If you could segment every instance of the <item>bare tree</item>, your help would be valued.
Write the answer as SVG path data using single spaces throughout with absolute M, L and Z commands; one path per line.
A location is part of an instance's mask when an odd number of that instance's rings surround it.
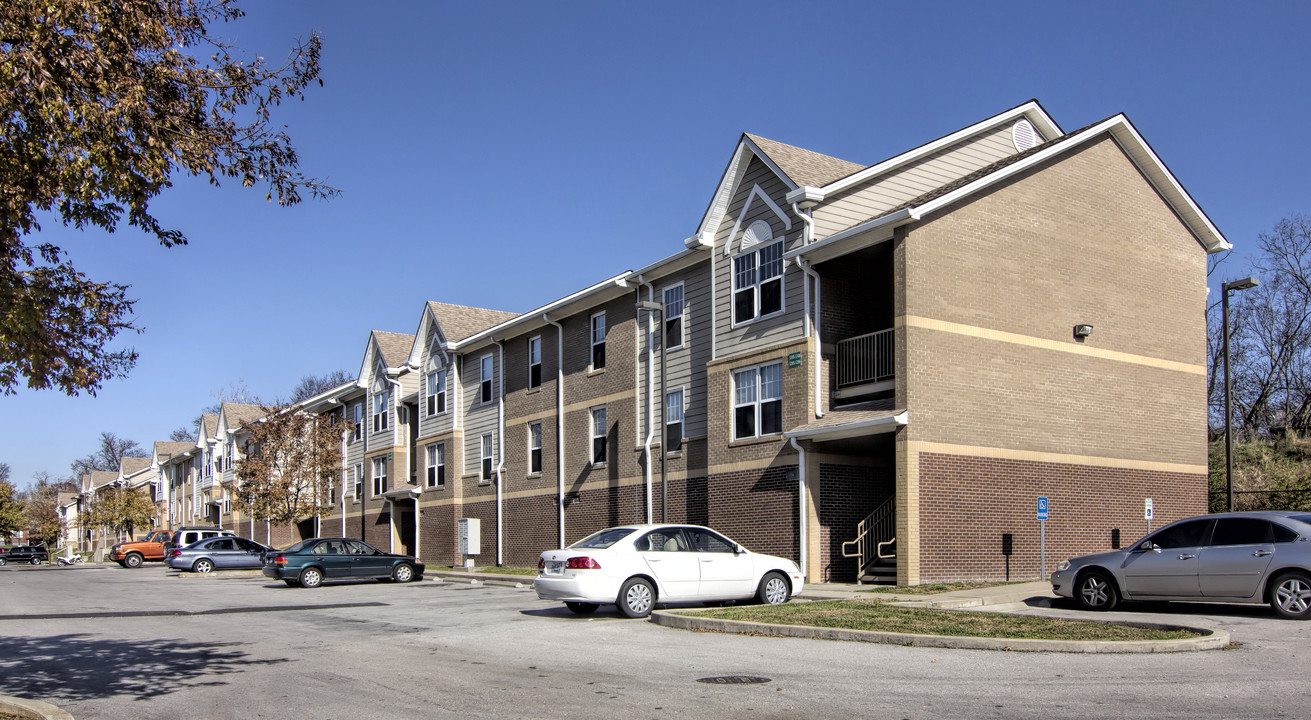
M 312 375 L 303 376 L 292 392 L 291 403 L 295 404 L 314 396 L 337 387 L 354 380 L 355 376 L 348 374 L 346 370 L 339 369 L 320 376 Z
M 98 449 L 92 453 L 71 463 L 70 468 L 73 478 L 79 478 L 83 475 L 95 470 L 104 471 L 115 471 L 119 469 L 122 458 L 127 457 L 142 457 L 150 455 L 147 451 L 134 441 L 125 438 L 121 438 L 110 432 L 101 432 Z

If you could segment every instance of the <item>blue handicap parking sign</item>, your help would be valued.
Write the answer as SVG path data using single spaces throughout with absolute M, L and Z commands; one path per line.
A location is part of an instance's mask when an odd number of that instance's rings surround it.
M 1037 519 L 1042 520 L 1048 519 L 1048 507 L 1049 509 L 1048 497 L 1037 497 Z

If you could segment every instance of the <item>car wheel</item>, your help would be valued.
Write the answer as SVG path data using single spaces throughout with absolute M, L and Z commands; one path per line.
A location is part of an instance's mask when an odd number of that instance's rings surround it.
M 134 569 L 140 567 L 143 563 L 143 557 L 138 553 L 129 553 L 124 560 L 126 567 Z
M 1088 572 L 1080 577 L 1075 587 L 1075 598 L 1082 609 L 1096 611 L 1109 611 L 1116 607 L 1119 601 L 1119 594 L 1114 582 L 1108 574 L 1099 570 L 1093 570 Z
M 315 588 L 321 585 L 323 578 L 322 571 L 317 568 L 310 567 L 302 571 L 299 580 L 300 585 L 305 588 Z
M 0 557 L 0 566 L 3 566 L 7 564 L 5 559 L 2 557 Z
M 596 611 L 599 605 L 595 603 L 578 602 L 566 601 L 565 604 L 568 609 L 575 614 L 582 615 L 589 615 Z
M 1281 617 L 1300 620 L 1311 618 L 1311 581 L 1306 574 L 1296 572 L 1289 572 L 1278 575 L 1271 583 L 1270 598 L 1271 607 Z
M 198 573 L 211 573 L 214 569 L 213 561 L 203 558 L 196 561 L 193 565 L 192 570 Z
M 648 616 L 653 608 L 655 601 L 655 592 L 649 581 L 639 577 L 629 579 L 621 588 L 616 603 L 620 611 L 629 618 L 640 618 Z
M 780 573 L 772 572 L 766 574 L 762 579 L 757 590 L 756 599 L 759 604 L 778 605 L 787 602 L 790 597 L 790 584 L 787 578 Z
M 409 582 L 414 579 L 414 567 L 406 563 L 401 563 L 394 568 L 392 574 L 392 578 L 395 582 L 402 583 Z

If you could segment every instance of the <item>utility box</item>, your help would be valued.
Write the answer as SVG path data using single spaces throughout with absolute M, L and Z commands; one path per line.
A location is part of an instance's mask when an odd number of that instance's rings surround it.
M 457 522 L 457 553 L 464 556 L 480 554 L 480 519 L 474 518 L 459 518 Z

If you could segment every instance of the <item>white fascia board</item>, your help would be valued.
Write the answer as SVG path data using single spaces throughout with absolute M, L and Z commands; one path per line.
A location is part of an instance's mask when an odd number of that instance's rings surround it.
M 1214 226 L 1124 116 L 1120 114 L 1094 126 L 1051 147 L 1010 165 L 913 209 L 920 216 L 927 215 L 1025 171 L 1056 156 L 1070 151 L 1105 133 L 1109 133 L 1120 145 L 1181 218 L 1209 253 L 1230 249 L 1231 245 Z
M 460 341 L 447 345 L 451 352 L 464 352 L 496 336 L 504 337 L 509 335 L 508 330 L 518 327 L 518 332 L 522 332 L 536 325 L 542 324 L 541 316 L 558 310 L 614 287 L 626 287 L 628 279 L 634 274 L 627 270 L 622 273 L 540 307 L 526 312 Z
M 784 433 L 784 437 L 822 441 L 829 441 L 892 432 L 908 424 L 908 410 L 895 414 L 837 425 L 811 428 L 798 428 Z
M 771 171 L 779 177 L 787 187 L 789 192 L 797 189 L 798 185 L 785 173 L 748 137 L 744 135 L 743 142 Z
M 689 247 L 698 246 L 713 247 L 715 230 L 728 210 L 734 190 L 740 183 L 750 162 L 745 153 L 753 155 L 761 160 L 783 182 L 790 192 L 798 188 L 795 182 L 785 173 L 752 141 L 744 133 L 727 168 L 724 173 L 698 228 L 697 233 L 684 242 Z
M 882 229 L 887 231 L 886 235 L 879 235 L 868 245 L 883 240 L 890 239 L 892 230 L 897 227 L 917 220 L 921 217 L 916 208 L 904 208 L 887 215 L 881 216 L 851 227 L 808 245 L 804 245 L 784 253 L 784 258 L 789 259 L 800 256 L 817 263 L 829 258 L 823 256 L 826 250 L 849 238 L 866 233 L 875 232 Z M 858 248 L 849 248 L 848 252 Z
M 693 247 L 662 259 L 630 273 L 627 282 L 631 285 L 637 284 L 637 276 L 642 276 L 648 281 L 654 278 L 659 278 L 684 269 L 710 257 L 704 253 L 708 248 L 703 246 Z
M 1031 121 L 1046 142 L 1063 135 L 1059 127 L 1036 102 L 1032 101 L 979 122 L 841 179 L 821 189 L 824 196 L 831 196 L 876 176 L 886 173 L 900 166 L 920 159 L 989 128 L 1026 118 Z
M 332 401 L 339 401 L 340 398 L 350 393 L 355 387 L 355 381 L 351 381 L 338 386 L 306 399 L 297 404 L 298 407 L 308 410 L 316 410 L 318 405 Z

